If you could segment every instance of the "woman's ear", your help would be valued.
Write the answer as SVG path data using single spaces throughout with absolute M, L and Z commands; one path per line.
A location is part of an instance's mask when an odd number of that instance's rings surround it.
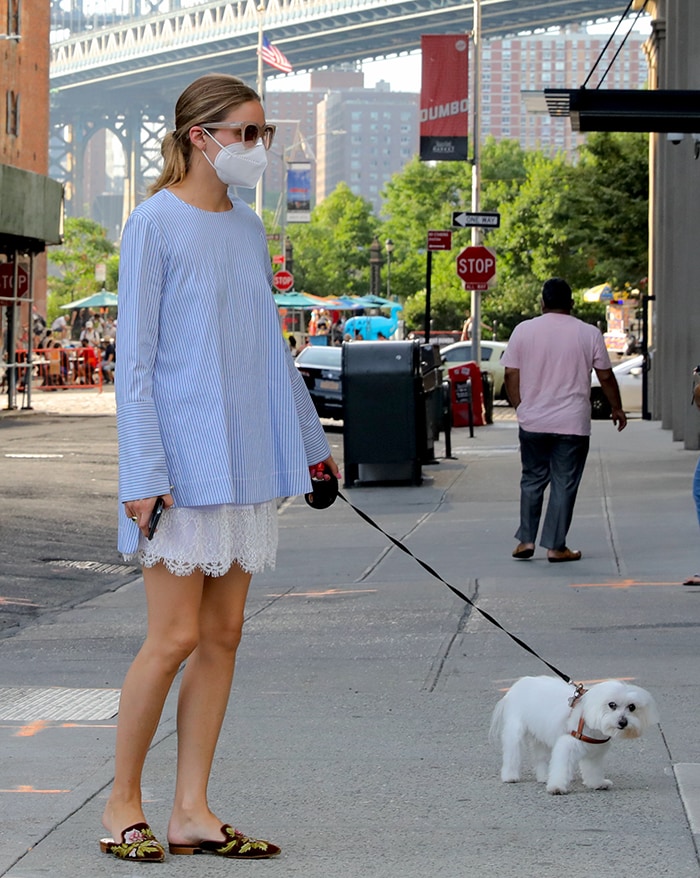
M 192 144 L 198 149 L 203 151 L 206 146 L 206 135 L 203 128 L 200 126 L 193 126 L 189 131 L 189 138 Z

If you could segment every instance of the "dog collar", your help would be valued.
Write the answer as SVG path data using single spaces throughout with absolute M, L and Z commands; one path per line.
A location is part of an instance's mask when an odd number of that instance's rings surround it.
M 611 738 L 607 737 L 603 739 L 597 739 L 583 734 L 584 722 L 583 716 L 581 717 L 576 731 L 572 730 L 570 733 L 573 737 L 586 743 L 595 744 L 604 744 L 611 740 Z

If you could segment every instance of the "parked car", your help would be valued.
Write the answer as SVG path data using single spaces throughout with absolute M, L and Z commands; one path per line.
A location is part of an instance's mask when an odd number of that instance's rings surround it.
M 636 413 L 642 410 L 643 355 L 637 355 L 613 366 L 613 372 L 619 384 L 623 410 L 627 413 Z M 596 374 L 593 369 L 591 381 L 591 400 L 592 418 L 597 419 L 606 419 L 610 417 L 611 408 L 603 392 Z
M 337 419 L 343 419 L 342 375 L 342 346 L 324 346 L 310 345 L 299 352 L 294 361 L 303 378 L 319 416 Z
M 494 399 L 506 399 L 504 380 L 505 368 L 500 362 L 508 344 L 504 342 L 485 340 L 480 340 L 481 358 L 480 367 L 482 371 L 487 371 L 492 375 L 494 386 Z M 472 344 L 469 340 L 448 345 L 442 348 L 440 353 L 443 360 L 445 369 L 472 361 Z

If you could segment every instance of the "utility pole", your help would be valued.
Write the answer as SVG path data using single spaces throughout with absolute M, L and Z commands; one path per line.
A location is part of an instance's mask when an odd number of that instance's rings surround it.
M 480 211 L 480 78 L 481 56 L 481 0 L 473 0 L 473 29 L 472 38 L 474 45 L 473 81 L 472 127 L 473 133 L 472 194 L 471 204 L 472 212 L 476 213 Z M 471 291 L 471 317 L 472 321 L 471 342 L 472 359 L 479 365 L 481 361 L 480 348 L 481 324 L 481 291 Z M 482 239 L 481 227 L 473 226 L 471 232 L 471 242 L 473 246 L 481 244 Z
M 263 27 L 265 8 L 264 0 L 262 0 L 257 7 L 258 17 L 258 35 L 257 58 L 257 92 L 261 101 L 264 101 L 264 79 L 262 51 L 263 39 Z M 262 220 L 263 212 L 263 175 L 256 185 L 255 196 L 255 211 Z

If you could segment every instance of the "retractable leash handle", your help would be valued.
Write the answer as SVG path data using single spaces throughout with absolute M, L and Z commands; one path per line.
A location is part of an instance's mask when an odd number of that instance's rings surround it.
M 324 478 L 312 477 L 312 482 L 313 492 L 304 495 L 308 505 L 316 509 L 325 509 L 329 507 L 334 503 L 339 491 L 337 478 L 330 473 Z

